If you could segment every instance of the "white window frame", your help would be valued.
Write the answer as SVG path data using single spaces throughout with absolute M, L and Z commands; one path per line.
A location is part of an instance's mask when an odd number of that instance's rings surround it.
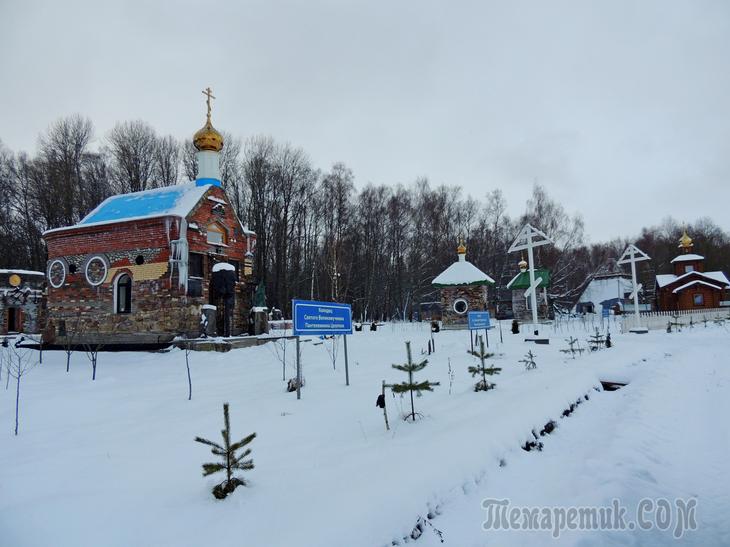
M 65 261 L 61 259 L 54 259 L 48 266 L 47 276 L 49 283 L 52 287 L 57 289 L 62 287 L 65 283 L 67 275 L 67 267 Z M 63 278 L 58 285 L 54 284 L 51 279 L 51 270 L 56 263 L 59 263 L 61 265 L 63 273 Z
M 84 273 L 86 280 L 90 285 L 95 287 L 99 286 L 104 283 L 109 272 L 109 266 L 105 257 L 101 255 L 95 255 L 90 257 L 87 261 L 84 269 Z M 104 267 L 104 275 L 101 281 L 96 283 L 92 282 L 89 278 L 89 266 L 93 260 L 98 259 L 103 263 Z

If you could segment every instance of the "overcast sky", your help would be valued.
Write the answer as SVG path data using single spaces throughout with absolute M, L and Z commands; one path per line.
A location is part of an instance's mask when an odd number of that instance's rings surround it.
M 98 142 L 117 120 L 146 119 L 162 134 L 189 137 L 204 121 L 203 87 L 214 89 L 214 125 L 243 138 L 262 133 L 305 149 L 319 169 L 341 160 L 354 170 L 358 185 L 408 183 L 425 175 L 435 184 L 459 185 L 478 199 L 494 188 L 502 188 L 512 214 L 520 214 L 536 180 L 571 211 L 583 214 L 591 241 L 636 234 L 642 225 L 656 224 L 669 215 L 688 222 L 705 215 L 730 230 L 730 3 L 724 0 L 488 1 L 474 2 L 406 0 L 351 2 L 340 0 L 194 2 L 133 2 L 0 0 L 0 138 L 11 150 L 35 151 L 38 134 L 57 118 L 77 112 L 92 118 Z

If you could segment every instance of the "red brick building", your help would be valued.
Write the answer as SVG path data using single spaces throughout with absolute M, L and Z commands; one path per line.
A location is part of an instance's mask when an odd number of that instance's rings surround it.
M 221 186 L 218 162 L 224 139 L 211 125 L 209 107 L 207 123 L 193 138 L 198 151 L 199 176 L 196 182 L 110 197 L 103 202 L 76 225 L 47 231 L 44 235 L 48 250 L 47 278 L 48 282 L 47 319 L 43 334 L 45 343 L 54 344 L 94 342 L 106 345 L 166 344 L 178 335 L 199 336 L 203 306 L 216 306 L 217 333 L 224 334 L 224 301 L 230 314 L 229 334 L 237 334 L 248 329 L 248 315 L 252 290 L 252 261 L 256 235 L 242 225 Z M 216 283 L 214 278 L 222 273 L 229 275 L 227 284 Z M 213 268 L 217 263 L 229 263 L 233 268 Z M 223 295 L 220 286 L 228 287 Z
M 706 272 L 704 266 L 704 257 L 690 252 L 693 246 L 692 239 L 685 233 L 680 240 L 679 248 L 683 251 L 671 261 L 675 273 L 656 275 L 656 303 L 659 311 L 671 311 L 690 310 L 708 308 L 718 308 L 728 300 L 728 290 L 730 282 L 723 271 L 714 271 Z

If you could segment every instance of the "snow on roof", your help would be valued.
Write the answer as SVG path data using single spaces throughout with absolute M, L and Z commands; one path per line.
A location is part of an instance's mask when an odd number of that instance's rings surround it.
M 183 184 L 112 196 L 102 202 L 76 225 L 47 230 L 44 234 L 76 228 L 95 226 L 120 222 L 170 216 L 185 217 L 189 214 L 204 195 L 213 186 L 209 185 L 198 185 L 194 182 Z M 254 235 L 255 233 L 238 221 L 245 235 Z M 223 199 L 211 197 L 211 201 L 225 203 Z
M 113 196 L 103 202 L 78 223 L 82 225 L 89 225 L 103 222 L 124 220 L 132 218 L 143 218 L 159 216 L 186 216 L 210 187 L 209 185 L 198 186 L 194 183 L 178 185 L 132 193 Z
M 437 286 L 477 285 L 494 284 L 494 280 L 475 266 L 464 259 L 454 263 L 450 266 L 433 280 L 432 285 Z
M 0 269 L 0 274 L 11 274 L 26 275 L 30 275 L 45 276 L 44 272 L 26 270 L 18 269 Z
M 697 254 L 681 254 L 670 261 L 672 263 L 690 261 L 704 260 L 705 257 Z
M 707 278 L 713 281 L 719 282 L 730 285 L 730 282 L 724 272 L 720 271 L 703 272 L 695 271 L 691 271 L 679 276 L 672 274 L 660 274 L 656 276 L 657 287 L 662 288 L 670 284 L 690 276 L 695 275 Z
M 626 293 L 633 291 L 633 282 L 622 277 L 603 277 L 601 278 L 595 278 L 591 280 L 582 293 L 577 302 L 578 304 L 592 303 L 596 308 L 600 305 L 603 308 L 602 302 L 609 302 L 615 299 L 623 299 Z
M 219 262 L 214 265 L 212 269 L 213 273 L 221 271 L 235 271 L 235 267 L 231 264 L 226 262 Z
M 117 195 L 107 198 L 77 224 L 73 226 L 47 230 L 44 234 L 75 228 L 94 226 L 118 222 L 168 216 L 175 216 L 184 217 L 188 215 L 211 185 L 198 186 L 194 183 L 177 185 L 131 193 Z
M 687 283 L 673 290 L 672 293 L 675 294 L 691 286 L 699 284 L 707 286 L 712 288 L 716 290 L 721 290 L 722 287 L 699 280 L 695 280 Z

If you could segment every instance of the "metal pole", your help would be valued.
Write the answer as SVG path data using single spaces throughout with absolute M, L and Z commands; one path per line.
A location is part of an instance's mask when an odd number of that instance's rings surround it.
M 532 307 L 533 330 L 537 332 L 538 325 L 537 304 L 535 282 L 534 258 L 532 240 L 532 232 L 528 230 L 527 239 L 527 244 L 529 267 L 530 292 Z
M 300 342 L 300 338 L 298 335 L 296 338 L 296 356 L 297 378 L 297 400 L 301 399 L 301 357 Z
M 471 330 L 467 331 L 469 332 L 470 342 L 471 350 L 473 353 L 474 349 L 473 338 L 473 334 Z
M 632 274 L 632 280 L 634 291 L 634 298 L 635 318 L 636 328 L 640 327 L 639 301 L 638 300 L 638 289 L 636 273 L 636 262 L 634 256 L 634 251 L 632 247 L 630 250 L 630 255 Z
M 349 386 L 349 372 L 348 359 L 347 338 L 347 334 L 343 335 L 344 341 L 345 364 L 346 382 L 346 386 Z
M 489 329 L 485 328 L 485 332 L 486 342 L 487 348 L 489 348 L 488 334 L 488 330 Z

